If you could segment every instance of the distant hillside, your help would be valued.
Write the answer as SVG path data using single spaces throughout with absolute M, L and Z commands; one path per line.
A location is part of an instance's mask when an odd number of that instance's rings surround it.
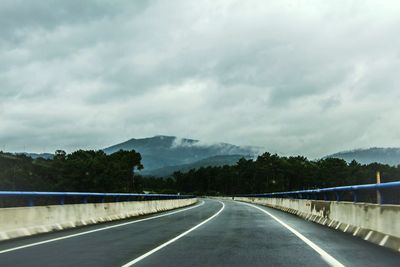
M 148 138 L 136 139 L 131 139 L 125 142 L 103 149 L 108 154 L 121 150 L 131 150 L 133 149 L 141 154 L 145 172 L 166 167 L 190 164 L 196 162 L 216 156 L 238 155 L 245 156 L 253 156 L 257 154 L 258 149 L 253 147 L 242 147 L 225 143 L 207 144 L 197 140 L 183 138 L 183 139 L 172 136 L 163 136 L 161 135 Z
M 165 177 L 170 175 L 177 171 L 186 172 L 192 169 L 198 169 L 202 167 L 215 166 L 234 165 L 242 158 L 248 159 L 252 159 L 254 157 L 247 155 L 248 156 L 240 155 L 221 155 L 219 156 L 215 156 L 200 160 L 193 163 L 181 165 L 173 166 L 168 166 L 157 169 L 151 170 L 147 170 L 141 171 L 142 175 L 148 175 L 160 177 Z
M 326 157 L 340 158 L 345 160 L 348 162 L 355 160 L 360 163 L 365 164 L 374 163 L 374 162 L 386 164 L 396 166 L 400 163 L 400 148 L 372 148 L 368 149 L 359 149 L 351 151 L 342 152 L 336 153 Z
M 6 157 L 7 154 L 9 158 L 14 156 L 15 155 L 24 155 L 33 159 L 37 159 L 42 158 L 47 160 L 48 159 L 52 159 L 54 158 L 54 154 L 48 153 L 33 153 L 23 152 L 9 153 L 5 152 L 0 156 L 5 157 Z
M 54 155 L 55 154 L 47 153 L 28 153 L 24 152 L 22 153 L 15 153 L 18 154 L 23 154 L 32 158 L 33 159 L 41 158 L 46 159 L 53 159 Z

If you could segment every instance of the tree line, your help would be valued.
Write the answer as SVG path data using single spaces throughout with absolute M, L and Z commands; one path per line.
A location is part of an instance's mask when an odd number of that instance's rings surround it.
M 134 151 L 121 151 L 108 155 L 101 151 L 87 151 L 81 150 L 68 154 L 61 150 L 57 150 L 53 159 L 49 159 L 39 158 L 35 159 L 23 154 L 15 155 L 13 154 L 0 152 L 0 190 L 41 191 L 67 191 L 90 192 L 131 192 L 140 190 L 139 180 L 135 179 L 135 171 L 143 168 L 141 161 L 141 155 Z
M 301 156 L 289 157 L 282 157 L 275 154 L 265 153 L 252 160 L 240 159 L 237 164 L 232 166 L 212 167 L 206 167 L 184 173 L 180 172 L 175 172 L 165 186 L 173 185 L 175 191 L 187 193 L 194 193 L 200 195 L 230 195 L 260 193 L 289 191 L 362 184 L 376 183 L 376 172 L 379 171 L 382 176 L 382 182 L 396 181 L 400 180 L 400 166 L 391 166 L 383 164 L 375 163 L 364 165 L 354 161 L 348 163 L 344 160 L 336 158 L 327 158 L 313 161 Z
M 142 169 L 141 155 L 134 151 L 121 151 L 108 155 L 101 151 L 87 151 L 81 150 L 68 154 L 60 150 L 55 153 L 54 159 L 33 159 L 25 155 L 17 155 L 0 152 L 0 190 L 47 191 L 109 192 L 136 192 L 173 193 L 204 195 L 228 195 L 287 191 L 371 183 L 375 183 L 375 175 L 377 171 L 381 172 L 383 182 L 400 180 L 400 166 L 392 166 L 376 163 L 363 165 L 355 161 L 348 163 L 341 159 L 329 158 L 313 161 L 301 156 L 289 157 L 283 157 L 275 154 L 265 153 L 253 160 L 241 159 L 234 166 L 204 167 L 186 172 L 175 172 L 169 178 L 143 177 L 138 174 L 138 170 Z

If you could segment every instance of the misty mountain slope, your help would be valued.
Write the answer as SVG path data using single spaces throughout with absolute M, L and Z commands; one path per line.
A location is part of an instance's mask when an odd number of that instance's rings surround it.
M 27 156 L 31 157 L 33 159 L 43 158 L 44 159 L 52 159 L 54 158 L 54 154 L 48 153 L 30 153 L 25 152 L 21 153 L 16 153 L 19 154 L 25 154 Z
M 145 171 L 163 168 L 162 167 L 183 165 L 192 163 L 215 156 L 230 155 L 234 155 L 253 156 L 257 154 L 258 149 L 253 147 L 242 147 L 225 143 L 208 144 L 197 140 L 183 138 L 183 139 L 172 136 L 164 136 L 160 135 L 154 137 L 138 139 L 131 139 L 125 142 L 103 149 L 104 152 L 108 154 L 121 150 L 131 150 L 133 149 L 142 155 L 142 162 L 145 168 Z
M 343 159 L 349 162 L 355 160 L 360 163 L 365 164 L 374 163 L 374 162 L 386 164 L 394 166 L 400 164 L 400 148 L 376 148 L 363 149 L 359 149 L 355 150 L 336 153 L 326 157 L 339 158 Z
M 200 160 L 189 164 L 178 165 L 174 166 L 168 166 L 157 169 L 149 170 L 145 170 L 141 171 L 142 175 L 150 176 L 165 177 L 170 175 L 177 171 L 186 172 L 192 169 L 197 169 L 202 167 L 206 167 L 213 166 L 211 167 L 229 165 L 234 165 L 242 158 L 248 159 L 252 159 L 254 156 L 244 155 L 219 155 Z

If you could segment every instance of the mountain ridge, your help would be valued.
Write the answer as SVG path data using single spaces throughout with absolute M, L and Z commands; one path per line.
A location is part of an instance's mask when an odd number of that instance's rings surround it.
M 377 162 L 378 163 L 387 164 L 393 166 L 400 164 L 400 148 L 394 147 L 370 147 L 372 148 L 361 149 L 356 149 L 345 151 L 339 152 L 329 155 L 323 158 L 339 158 L 343 159 L 348 162 L 355 160 L 362 164 L 368 164 Z
M 150 170 L 160 169 L 166 167 L 171 167 L 190 164 L 215 156 L 241 155 L 246 157 L 250 156 L 255 157 L 260 149 L 256 147 L 244 146 L 239 146 L 226 143 L 206 143 L 198 140 L 186 138 L 180 138 L 175 136 L 157 135 L 156 136 L 138 139 L 132 138 L 124 142 L 102 149 L 105 153 L 110 154 L 120 150 L 134 150 L 138 152 L 142 155 L 142 162 L 144 166 L 144 174 Z
M 217 155 L 219 156 L 214 156 L 197 161 L 192 163 L 180 165 L 170 166 L 166 166 L 158 169 L 148 170 L 143 170 L 140 174 L 147 176 L 166 177 L 172 174 L 177 171 L 186 172 L 192 169 L 198 169 L 202 167 L 218 167 L 226 165 L 234 165 L 242 158 L 249 160 L 255 157 L 247 155 Z

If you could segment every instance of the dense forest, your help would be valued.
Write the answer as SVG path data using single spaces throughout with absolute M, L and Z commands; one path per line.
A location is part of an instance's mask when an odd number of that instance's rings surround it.
M 179 172 L 175 172 L 172 177 L 164 180 L 162 184 L 153 183 L 148 185 L 150 187 L 161 185 L 158 189 L 169 188 L 179 192 L 188 192 L 202 195 L 205 194 L 215 194 L 230 195 L 252 193 L 276 192 L 329 187 L 358 184 L 375 183 L 376 179 L 376 172 L 380 171 L 382 175 L 382 182 L 396 181 L 400 179 L 400 166 L 394 167 L 376 163 L 366 165 L 362 165 L 354 161 L 348 164 L 343 159 L 329 158 L 323 159 L 316 161 L 311 161 L 304 157 L 299 156 L 295 157 L 281 157 L 275 154 L 266 153 L 253 160 L 249 160 L 241 159 L 235 166 L 211 167 L 202 168 L 184 173 Z
M 136 171 L 143 168 L 140 154 L 134 151 L 119 151 L 108 155 L 101 151 L 86 151 L 80 150 L 69 154 L 62 151 L 57 151 L 53 160 L 39 158 L 33 159 L 27 156 L 0 152 L 0 190 L 68 191 L 93 192 L 141 192 L 145 191 L 161 193 L 191 193 L 199 195 L 230 195 L 248 193 L 259 193 L 285 191 L 359 184 L 374 183 L 376 171 L 381 171 L 383 182 L 400 180 L 400 166 L 395 167 L 376 163 L 365 165 L 360 164 L 354 161 L 348 164 L 343 159 L 329 158 L 313 161 L 301 156 L 291 157 L 281 157 L 275 154 L 265 153 L 254 160 L 241 159 L 234 166 L 209 167 L 194 169 L 187 172 L 175 172 L 170 178 L 142 177 Z
M 68 155 L 63 151 L 57 150 L 53 160 L 40 158 L 34 159 L 23 154 L 16 155 L 8 153 L 4 153 L 0 152 L 0 190 L 43 191 L 68 191 L 91 192 L 130 192 L 138 190 L 139 186 L 135 176 L 134 170 L 139 170 L 143 168 L 141 161 L 141 155 L 133 151 L 121 151 L 108 155 L 101 151 L 89 151 L 79 150 Z

